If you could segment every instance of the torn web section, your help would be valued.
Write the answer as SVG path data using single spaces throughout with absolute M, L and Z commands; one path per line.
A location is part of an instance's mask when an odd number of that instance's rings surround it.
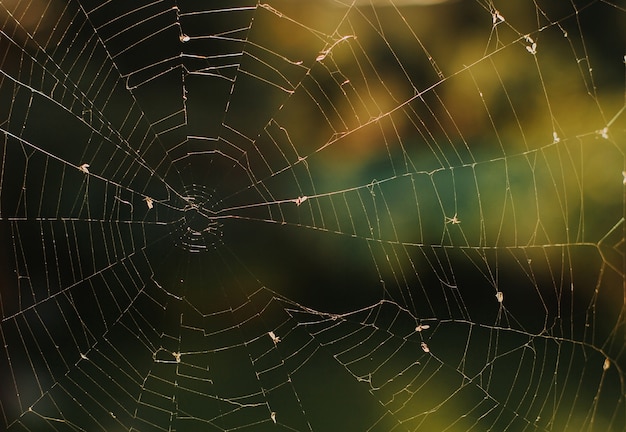
M 229 100 L 225 110 L 223 120 L 225 125 L 252 139 L 256 138 L 261 128 L 267 124 L 275 112 L 292 93 L 307 71 L 307 65 L 311 60 L 301 48 L 310 46 L 316 39 L 314 31 L 290 19 L 270 6 L 258 7 L 255 11 L 243 49 L 241 60 L 237 70 Z M 250 150 L 251 156 L 258 157 L 263 155 L 265 148 Z M 302 55 L 306 58 L 297 58 Z
M 116 73 L 124 87 L 123 95 L 134 105 L 124 120 L 124 125 L 130 124 L 133 135 L 132 142 L 141 158 L 154 170 L 154 174 L 165 181 L 170 189 L 181 190 L 180 176 L 172 166 L 170 151 L 180 145 L 186 135 L 184 128 L 186 117 L 184 102 L 183 69 L 181 62 L 181 33 L 178 10 L 172 3 L 136 3 L 131 5 L 126 3 L 109 2 L 105 4 L 83 5 L 91 24 L 95 27 L 109 59 L 114 63 Z M 147 195 L 158 201 L 168 200 L 168 195 L 154 191 L 146 191 Z M 133 123 L 134 109 L 140 110 L 141 120 L 138 124 Z M 121 101 L 117 97 L 107 102 L 114 110 Z M 138 132 L 144 131 L 146 125 L 149 129 L 148 136 L 139 136 Z
M 182 34 L 190 39 L 184 40 L 181 48 L 184 71 L 184 98 L 189 135 L 202 137 L 215 140 L 219 135 L 224 116 L 230 101 L 233 88 L 244 54 L 244 49 L 255 11 L 254 5 L 245 1 L 240 1 L 235 4 L 231 2 L 214 2 L 208 10 L 201 9 L 192 2 L 178 2 L 178 10 Z

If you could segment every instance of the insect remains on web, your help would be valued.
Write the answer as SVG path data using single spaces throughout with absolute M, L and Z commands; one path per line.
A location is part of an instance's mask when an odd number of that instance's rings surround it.
M 275 345 L 276 345 L 281 341 L 280 337 L 276 336 L 274 332 L 273 331 L 269 331 L 268 334 L 272 340 Z
M 605 358 L 603 365 L 603 371 L 605 371 L 609 369 L 610 367 L 610 362 L 609 358 Z
M 270 417 L 274 424 L 276 424 L 276 412 L 271 412 Z
M 424 330 L 426 330 L 430 328 L 430 325 L 426 324 L 420 324 L 416 326 L 415 330 L 416 332 L 420 332 Z
M 609 139 L 608 131 L 608 127 L 606 127 L 602 129 L 597 131 L 598 134 L 604 139 Z
M 148 208 L 149 209 L 153 209 L 154 205 L 154 201 L 151 197 L 146 196 L 143 200 L 145 201 Z
M 445 217 L 445 223 L 448 224 L 460 224 L 461 222 L 461 221 L 458 217 L 457 213 L 456 212 L 453 217 Z
M 78 167 L 78 168 L 80 171 L 86 174 L 89 174 L 89 169 L 90 165 L 86 163 L 83 164 Z
M 503 302 L 504 296 L 503 292 L 499 291 L 497 292 L 496 292 L 495 296 L 497 300 L 500 304 Z
M 367 186 L 367 188 L 372 197 L 376 197 L 376 195 L 375 188 L 378 183 L 376 179 L 373 179 Z
M 309 198 L 306 196 L 299 196 L 299 197 L 293 200 L 293 202 L 297 205 L 295 206 L 299 206 L 307 200 Z
M 493 25 L 495 26 L 499 24 L 500 23 L 505 21 L 505 18 L 496 10 L 494 10 L 494 11 L 492 14 Z
M 191 40 L 190 36 L 189 36 L 185 34 L 181 34 L 179 37 L 180 41 L 184 43 L 185 43 Z
M 530 53 L 534 55 L 537 53 L 537 45 L 535 41 L 529 36 L 531 35 L 525 35 L 524 38 L 525 40 L 529 45 L 526 46 L 526 50 Z
M 429 353 L 430 351 L 429 347 L 428 346 L 425 342 L 421 342 L 421 347 L 422 349 L 425 353 Z

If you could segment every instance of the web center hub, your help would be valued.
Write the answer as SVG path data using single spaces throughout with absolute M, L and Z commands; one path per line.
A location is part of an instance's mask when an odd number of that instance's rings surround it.
M 179 222 L 177 230 L 179 239 L 178 246 L 190 252 L 201 252 L 213 249 L 221 242 L 221 225 L 212 210 L 213 196 L 205 187 L 196 184 L 190 186 L 185 189 L 183 215 Z
M 189 230 L 198 233 L 200 233 L 217 227 L 217 222 L 213 221 L 205 212 L 195 207 L 192 207 L 185 211 L 184 215 L 185 223 Z

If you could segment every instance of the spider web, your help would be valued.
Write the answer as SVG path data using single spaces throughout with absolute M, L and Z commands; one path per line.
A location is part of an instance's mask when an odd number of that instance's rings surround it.
M 625 4 L 621 1 L 462 1 L 429 5 L 403 1 L 150 1 L 4 0 L 0 6 L 0 80 L 2 159 L 0 171 L 0 429 L 11 431 L 175 430 L 562 431 L 618 431 L 626 428 L 624 371 L 626 367 L 625 267 Z

